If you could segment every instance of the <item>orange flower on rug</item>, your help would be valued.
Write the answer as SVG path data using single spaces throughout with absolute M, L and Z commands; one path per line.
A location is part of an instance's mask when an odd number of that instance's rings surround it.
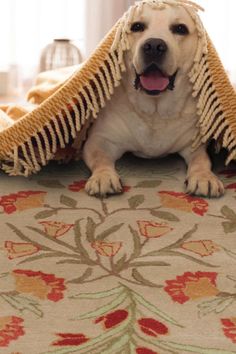
M 206 257 L 212 255 L 220 250 L 220 247 L 211 240 L 202 240 L 198 241 L 192 241 L 183 243 L 181 247 L 182 247 L 182 249 L 192 252 L 201 256 L 202 257 Z
M 40 250 L 40 248 L 36 246 L 31 243 L 18 243 L 10 241 L 6 241 L 5 244 L 5 249 L 6 249 L 8 253 L 8 257 L 11 261 L 13 259 L 27 256 L 32 255 L 39 252 Z
M 171 227 L 166 223 L 160 223 L 148 221 L 138 221 L 139 230 L 142 236 L 146 237 L 147 238 L 158 238 L 167 234 L 172 231 L 173 231 L 173 228 Z
M 44 226 L 44 230 L 47 235 L 53 237 L 59 237 L 64 235 L 75 225 L 73 224 L 67 224 L 63 222 L 53 221 L 43 221 L 38 223 Z
M 43 206 L 46 193 L 47 192 L 37 191 L 23 191 L 13 194 L 11 194 L 0 197 L 0 205 L 3 209 L 6 214 L 11 214 L 15 212 L 21 212 L 28 209 L 39 208 Z
M 122 243 L 120 242 L 110 242 L 96 241 L 91 244 L 92 248 L 94 248 L 99 255 L 107 257 L 112 257 L 116 255 L 118 253 L 122 246 Z
M 182 304 L 190 300 L 196 300 L 202 298 L 216 296 L 221 292 L 217 288 L 216 283 L 217 273 L 209 272 L 195 272 L 197 273 L 186 272 L 181 276 L 177 276 L 175 280 L 167 280 L 166 282 L 167 286 L 163 289 L 171 296 L 171 298 L 175 301 Z
M 20 293 L 28 293 L 33 295 L 38 298 L 43 300 L 47 299 L 54 302 L 60 301 L 64 297 L 64 293 L 63 293 L 66 288 L 64 284 L 64 279 L 60 278 L 56 278 L 53 274 L 46 274 L 39 271 L 37 272 L 29 270 L 14 270 L 12 274 L 15 279 L 15 290 Z
M 208 210 L 208 202 L 205 200 L 201 198 L 195 197 L 193 197 L 187 194 L 169 191 L 161 191 L 158 193 L 161 199 L 161 202 L 164 207 L 171 208 L 190 213 L 194 213 L 200 216 L 204 216 L 204 215 Z

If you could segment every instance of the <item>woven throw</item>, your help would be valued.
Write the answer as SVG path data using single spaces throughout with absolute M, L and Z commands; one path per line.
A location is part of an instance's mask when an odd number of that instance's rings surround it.
M 131 24 L 136 13 L 141 13 L 147 5 L 155 10 L 168 6 L 183 6 L 195 23 L 198 34 L 198 45 L 192 68 L 188 75 L 193 88 L 192 93 L 197 99 L 197 113 L 199 118 L 193 143 L 193 149 L 211 140 L 215 140 L 220 148 L 226 148 L 228 152 L 227 164 L 236 157 L 236 95 L 217 53 L 199 17 L 199 11 L 203 9 L 193 2 L 185 0 L 144 0 L 131 7 L 111 30 L 98 47 L 85 63 L 60 85 L 36 108 L 25 114 L 24 108 L 18 107 L 19 118 L 14 120 L 4 112 L 0 112 L 0 153 L 1 169 L 11 175 L 23 175 L 27 176 L 38 171 L 51 160 L 63 156 L 63 149 L 73 148 L 68 153 L 78 158 L 83 142 L 86 138 L 89 127 L 97 118 L 100 111 L 112 97 L 115 89 L 120 83 L 125 70 L 124 53 L 130 49 L 129 37 Z M 76 149 L 76 154 L 71 151 Z

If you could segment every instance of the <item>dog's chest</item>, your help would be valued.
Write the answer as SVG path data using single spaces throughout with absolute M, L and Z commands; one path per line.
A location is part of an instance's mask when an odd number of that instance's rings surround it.
M 166 112 L 165 117 L 161 116 L 158 112 L 152 116 L 144 115 L 141 117 L 136 113 L 131 114 L 129 122 L 130 129 L 132 126 L 133 146 L 133 152 L 137 155 L 145 157 L 150 157 L 163 156 L 172 153 L 179 152 L 187 146 L 191 144 L 192 138 L 196 131 L 196 124 L 195 115 L 191 112 L 182 112 L 182 114 L 170 112 Z

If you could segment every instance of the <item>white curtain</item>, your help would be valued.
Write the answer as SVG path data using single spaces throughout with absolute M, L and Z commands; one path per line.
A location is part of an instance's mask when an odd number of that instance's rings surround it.
M 236 14 L 236 0 L 200 0 L 196 1 L 204 8 L 205 8 L 205 12 L 200 15 L 210 36 L 222 60 L 225 67 L 228 72 L 233 83 L 236 84 L 236 40 L 235 36 L 236 28 L 236 22 L 235 18 Z
M 86 54 L 89 55 L 93 51 L 104 36 L 112 27 L 128 8 L 135 3 L 135 0 L 86 0 L 86 22 L 87 20 L 86 29 Z
M 55 38 L 70 38 L 84 53 L 85 23 L 85 4 L 86 0 L 0 0 L 0 11 L 1 15 L 0 26 L 0 41 L 1 45 L 0 66 L 0 89 L 1 87 L 1 78 L 6 73 L 10 72 L 10 76 L 15 78 L 11 85 L 10 96 L 16 92 L 22 93 L 21 86 L 26 87 L 30 85 L 38 69 L 40 55 L 43 48 Z M 17 84 L 20 83 L 19 88 Z

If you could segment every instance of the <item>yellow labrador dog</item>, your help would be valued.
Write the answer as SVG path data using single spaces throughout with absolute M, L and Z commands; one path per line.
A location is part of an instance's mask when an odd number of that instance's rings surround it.
M 197 33 L 194 22 L 184 8 L 167 6 L 163 9 L 154 9 L 146 6 L 141 18 L 137 17 L 131 25 L 131 50 L 127 52 L 126 57 L 127 72 L 124 76 L 121 86 L 117 89 L 113 98 L 101 112 L 99 118 L 93 126 L 88 139 L 84 147 L 83 157 L 92 174 L 86 185 L 86 191 L 91 195 L 104 197 L 110 194 L 120 193 L 122 189 L 121 181 L 115 169 L 115 162 L 126 152 L 132 152 L 139 157 L 150 158 L 159 157 L 178 152 L 185 160 L 188 166 L 186 182 L 186 192 L 193 194 L 212 197 L 218 197 L 224 194 L 224 187 L 217 177 L 211 172 L 211 163 L 204 144 L 193 153 L 191 147 L 193 137 L 196 133 L 196 102 L 192 95 L 192 88 L 189 82 L 188 74 L 191 69 L 197 46 Z

